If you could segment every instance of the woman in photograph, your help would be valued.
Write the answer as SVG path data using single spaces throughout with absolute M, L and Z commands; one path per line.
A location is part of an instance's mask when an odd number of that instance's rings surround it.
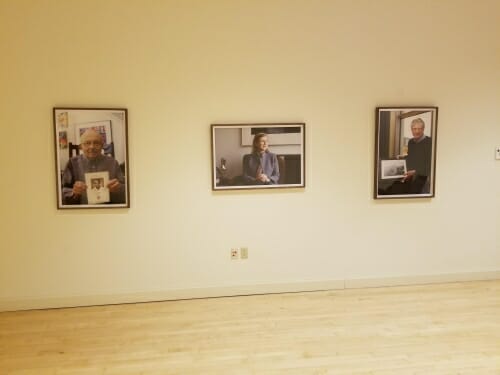
M 254 136 L 252 144 L 252 153 L 243 156 L 243 180 L 246 185 L 273 185 L 278 184 L 280 175 L 277 155 L 269 151 L 267 134 L 263 133 L 259 133 Z

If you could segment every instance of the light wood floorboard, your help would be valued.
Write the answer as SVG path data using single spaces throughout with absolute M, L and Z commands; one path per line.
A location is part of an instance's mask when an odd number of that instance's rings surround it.
M 175 301 L 151 303 L 0 313 L 0 374 L 19 375 L 112 375 L 271 374 L 406 375 L 452 374 L 471 375 L 500 374 L 500 280 L 416 286 L 345 290 Z

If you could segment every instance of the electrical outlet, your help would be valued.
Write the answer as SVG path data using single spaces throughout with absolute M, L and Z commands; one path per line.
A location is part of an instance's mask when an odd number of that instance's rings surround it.
M 237 248 L 231 248 L 231 250 L 230 254 L 231 260 L 237 260 L 239 257 L 239 249 Z
M 495 150 L 495 158 L 496 160 L 500 160 L 500 146 L 497 146 Z
M 240 255 L 241 259 L 248 259 L 248 248 L 246 247 L 241 247 L 240 250 Z

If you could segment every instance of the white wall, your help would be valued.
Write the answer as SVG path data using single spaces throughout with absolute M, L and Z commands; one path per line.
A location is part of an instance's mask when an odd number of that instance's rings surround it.
M 365 278 L 382 278 L 500 270 L 500 161 L 494 161 L 494 147 L 500 144 L 499 0 L 378 0 L 275 0 L 147 1 L 123 0 L 0 0 L 0 125 L 2 130 L 0 204 L 0 300 L 5 308 L 13 300 L 77 299 L 83 296 L 103 296 L 102 302 L 113 301 L 112 296 L 150 293 L 204 287 L 224 288 L 242 285 L 294 283 Z M 54 106 L 129 108 L 130 209 L 57 211 L 52 112 Z M 211 192 L 210 123 L 306 122 L 306 189 Z M 378 201 L 372 200 L 375 106 L 438 105 L 436 197 L 432 199 Z M 246 261 L 229 261 L 229 248 L 248 245 L 250 258 Z

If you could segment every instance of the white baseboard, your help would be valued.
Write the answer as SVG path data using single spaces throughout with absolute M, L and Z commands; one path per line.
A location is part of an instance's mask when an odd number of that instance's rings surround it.
M 500 271 L 490 271 L 486 272 L 478 272 L 460 273 L 446 274 L 424 275 L 405 276 L 397 277 L 381 278 L 355 279 L 345 280 L 345 289 L 358 288 L 383 287 L 393 286 L 414 285 L 431 284 L 457 282 L 471 281 L 492 280 L 500 279 Z
M 265 294 L 300 292 L 357 288 L 380 287 L 456 282 L 500 279 L 500 271 L 491 271 L 487 272 L 480 272 L 428 275 L 409 276 L 382 278 L 317 281 L 307 281 L 291 283 L 262 284 L 225 287 L 191 288 L 139 293 L 107 295 L 92 295 L 61 297 L 6 299 L 0 299 L 0 311 L 13 311 L 70 307 L 132 303 L 189 299 L 202 298 Z
M 203 298 L 224 297 L 265 294 L 303 292 L 308 291 L 342 289 L 344 288 L 344 280 L 335 280 L 333 281 L 311 281 L 292 283 L 262 284 L 224 287 L 192 288 L 139 293 L 134 293 L 107 295 L 84 295 L 78 296 L 60 297 L 9 299 L 0 299 L 0 312 L 5 311 L 12 311 L 86 306 L 149 302 Z

